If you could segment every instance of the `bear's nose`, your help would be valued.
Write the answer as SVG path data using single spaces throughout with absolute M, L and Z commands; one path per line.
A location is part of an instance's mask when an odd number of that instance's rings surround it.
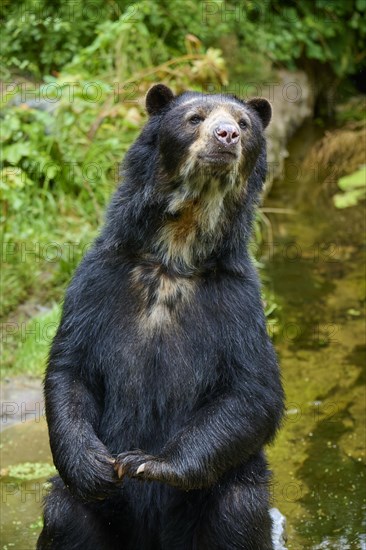
M 236 127 L 231 124 L 223 123 L 214 129 L 214 133 L 215 137 L 222 143 L 226 145 L 236 144 L 239 140 L 239 133 Z

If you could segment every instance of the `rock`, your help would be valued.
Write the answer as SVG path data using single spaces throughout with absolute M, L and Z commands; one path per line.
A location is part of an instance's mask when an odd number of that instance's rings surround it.
M 273 109 L 273 114 L 272 119 L 267 131 L 268 145 L 268 169 L 267 193 L 272 182 L 282 174 L 285 159 L 288 155 L 287 146 L 290 138 L 313 113 L 314 105 L 314 95 L 309 80 L 305 73 L 300 71 L 292 72 L 282 70 L 277 73 L 277 78 L 274 84 L 264 88 L 264 92 L 268 87 L 267 93 L 262 94 L 271 102 Z

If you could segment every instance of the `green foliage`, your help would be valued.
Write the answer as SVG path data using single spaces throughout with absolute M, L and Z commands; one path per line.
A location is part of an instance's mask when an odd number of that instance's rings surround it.
M 89 207 L 74 196 L 59 192 L 55 197 L 50 191 L 42 198 L 28 196 L 28 201 L 21 210 L 10 217 L 3 239 L 1 251 L 2 273 L 2 302 L 1 317 L 4 321 L 10 313 L 31 294 L 32 300 L 42 304 L 61 299 L 64 288 L 95 235 L 98 223 L 96 217 L 91 214 Z
M 68 2 L 44 0 L 25 0 L 16 2 L 6 2 L 2 9 L 2 16 L 4 23 L 2 37 L 2 53 L 4 57 L 4 66 L 10 69 L 27 70 L 38 77 L 58 70 L 74 56 L 80 48 L 88 44 L 93 38 L 100 14 L 113 15 L 112 11 L 107 12 L 103 1 L 94 1 L 88 5 L 83 2 Z
M 34 316 L 27 324 L 25 321 L 17 324 L 18 329 L 12 333 L 6 334 L 6 340 L 3 352 L 2 369 L 2 376 L 8 375 L 11 368 L 11 373 L 25 373 L 37 376 L 42 376 L 44 372 L 50 344 L 56 332 L 61 313 L 60 306 L 55 305 L 51 310 L 39 315 Z
M 111 37 L 115 49 L 120 55 L 119 66 L 124 72 L 134 64 L 142 61 L 145 66 L 157 64 L 173 55 L 178 55 L 185 50 L 187 29 L 204 39 L 227 28 L 221 25 L 213 31 L 213 25 L 202 26 L 202 5 L 191 0 L 162 0 L 154 2 L 148 0 L 132 3 L 125 0 L 117 0 L 107 3 L 102 0 L 96 0 L 91 3 L 77 2 L 52 2 L 48 0 L 26 0 L 22 2 L 4 4 L 2 12 L 4 23 L 2 49 L 4 67 L 29 71 L 37 76 L 54 73 L 58 71 L 86 46 L 91 46 L 90 52 L 100 50 L 107 47 Z M 88 71 L 93 71 L 96 63 L 110 62 L 108 55 L 101 59 L 87 58 Z
M 365 109 L 366 105 L 365 96 L 360 95 L 355 97 L 354 95 L 345 102 L 337 106 L 336 113 L 336 121 L 339 127 L 344 126 L 354 122 L 361 124 L 365 122 Z
M 25 204 L 35 182 L 41 182 L 43 190 L 47 185 L 49 180 L 55 176 L 56 168 L 49 153 L 52 144 L 50 138 L 44 130 L 52 122 L 49 114 L 44 112 L 26 108 L 13 108 L 5 111 L 1 121 L 2 129 L 1 135 L 2 155 L 2 168 L 0 174 L 0 187 L 4 201 L 6 201 L 6 214 L 8 206 L 18 212 Z
M 335 206 L 340 209 L 346 208 L 357 205 L 361 201 L 366 199 L 366 166 L 362 166 L 359 170 L 350 175 L 342 177 L 338 182 L 338 187 L 344 192 L 336 194 L 333 198 Z
M 363 59 L 364 43 L 366 35 L 366 2 L 362 0 L 352 0 L 348 2 L 341 0 L 335 0 L 331 3 L 325 0 L 306 0 L 299 2 L 289 0 L 282 2 L 271 0 L 262 6 L 256 2 L 246 0 L 238 7 L 234 1 L 225 3 L 227 12 L 229 5 L 238 11 L 241 17 L 236 16 L 234 26 L 244 44 L 253 46 L 276 63 L 282 63 L 291 68 L 302 65 L 306 59 L 329 64 L 335 74 L 341 77 L 354 72 Z M 343 32 L 346 27 L 348 32 Z
M 272 62 L 294 67 L 306 60 L 328 63 L 336 75 L 341 76 L 354 73 L 364 59 L 363 54 L 366 31 L 366 0 L 335 0 L 331 2 L 324 0 L 285 1 L 271 0 L 262 4 L 249 0 L 214 0 L 210 2 L 195 2 L 191 0 L 144 0 L 133 3 L 123 0 L 116 0 L 106 3 L 102 0 L 96 0 L 91 3 L 42 0 L 28 0 L 15 3 L 5 2 L 3 9 L 4 24 L 2 49 L 5 67 L 31 71 L 38 76 L 58 71 L 86 46 L 93 44 L 99 51 L 112 32 L 116 50 L 120 53 L 119 66 L 122 71 L 128 70 L 137 62 L 143 61 L 145 65 L 158 64 L 174 55 L 178 55 L 187 48 L 187 32 L 199 38 L 205 47 L 224 46 L 229 37 L 236 37 L 243 67 L 247 66 L 248 56 L 260 54 Z M 87 60 L 89 70 L 101 62 L 110 63 L 108 56 L 100 60 L 92 57 Z M 230 64 L 233 53 L 235 63 L 235 52 L 225 51 Z

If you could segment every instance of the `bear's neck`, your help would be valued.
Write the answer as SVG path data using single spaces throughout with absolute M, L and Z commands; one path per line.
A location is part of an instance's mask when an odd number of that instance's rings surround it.
M 250 235 L 253 215 L 253 195 L 248 193 L 245 184 L 223 189 L 223 182 L 219 179 L 211 181 L 201 193 L 190 193 L 185 186 L 180 185 L 168 192 L 157 192 L 156 187 L 145 187 L 138 190 L 129 188 L 128 184 L 122 184 L 116 194 L 111 206 L 107 224 L 103 233 L 103 241 L 107 248 L 117 248 L 138 262 L 141 258 L 181 273 L 188 274 L 205 270 L 207 265 L 223 264 L 234 267 L 245 258 Z
M 162 224 L 151 242 L 153 251 L 161 260 L 165 264 L 177 264 L 191 268 L 199 265 L 219 249 L 224 235 L 227 231 L 230 213 L 229 212 L 232 206 L 232 197 L 230 197 L 220 189 L 221 183 L 218 179 L 210 182 L 205 191 L 195 194 L 185 190 L 184 186 L 178 191 L 171 194 L 167 200 L 166 213 Z

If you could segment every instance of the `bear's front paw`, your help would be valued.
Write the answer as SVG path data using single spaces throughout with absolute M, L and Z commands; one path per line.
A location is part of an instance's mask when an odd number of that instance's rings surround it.
M 128 477 L 152 481 L 168 481 L 168 478 L 172 476 L 173 473 L 169 464 L 165 461 L 155 456 L 146 454 L 144 451 L 137 450 L 125 452 L 118 455 L 115 462 L 114 468 L 120 480 L 127 475 Z

